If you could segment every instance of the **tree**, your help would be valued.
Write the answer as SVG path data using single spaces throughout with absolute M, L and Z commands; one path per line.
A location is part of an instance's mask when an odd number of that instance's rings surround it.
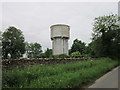
M 92 45 L 93 47 L 93 42 L 91 42 L 86 46 L 86 50 L 85 54 L 86 54 L 92 57 L 95 57 L 95 53 L 92 48 L 93 48 Z
M 7 29 L 6 30 L 2 35 L 2 55 L 4 59 L 7 59 L 9 55 L 9 58 L 13 58 L 13 59 L 17 58 L 22 57 L 22 56 L 25 52 L 25 49 L 24 36 L 22 33 L 22 31 L 12 26 L 13 27 L 10 27 Z
M 70 53 L 70 54 L 74 52 L 80 52 L 81 54 L 85 53 L 85 43 L 77 39 L 76 38 L 73 42 L 71 49 L 70 51 L 69 49 Z
M 105 16 L 101 16 L 97 18 L 95 18 L 95 20 L 93 30 L 93 36 L 92 40 L 93 44 L 92 45 L 93 49 L 97 56 L 111 57 L 115 56 L 116 57 L 120 56 L 119 54 L 118 56 L 118 50 L 120 50 L 120 40 L 117 39 L 120 39 L 120 27 L 118 23 L 117 23 L 119 19 L 117 15 L 112 14 L 112 15 Z
M 89 52 L 92 57 L 103 57 L 105 55 L 101 53 L 103 53 L 101 48 L 102 48 L 101 38 L 99 38 L 97 39 L 92 41 L 89 45 Z
M 93 39 L 98 39 L 96 38 L 100 37 L 104 38 L 106 32 L 107 33 L 109 31 L 114 30 L 115 29 L 114 25 L 115 27 L 118 21 L 118 16 L 113 14 L 112 15 L 104 16 L 106 15 L 102 16 L 99 16 L 97 19 L 96 17 L 94 22 L 93 29 L 93 34 L 92 32 Z
M 45 52 L 45 56 L 46 58 L 50 58 L 51 55 L 52 57 L 52 49 L 47 48 L 47 50 Z
M 26 53 L 29 59 L 30 58 L 39 58 L 41 53 L 42 53 L 41 46 L 39 43 L 26 43 Z

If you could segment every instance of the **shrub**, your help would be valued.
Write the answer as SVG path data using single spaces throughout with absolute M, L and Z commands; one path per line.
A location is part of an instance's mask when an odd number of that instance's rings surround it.
M 70 57 L 66 54 L 61 54 L 60 53 L 59 58 L 67 58 Z
M 66 54 L 61 54 L 57 55 L 52 55 L 52 58 L 68 58 L 70 57 Z
M 82 54 L 82 57 L 87 58 L 91 58 L 90 54 Z
M 59 55 L 53 55 L 50 57 L 55 58 L 59 58 Z
M 69 56 L 73 58 L 79 58 L 83 56 L 78 52 L 74 52 Z
M 41 58 L 45 58 L 45 56 L 46 58 L 45 53 L 41 53 L 39 57 Z

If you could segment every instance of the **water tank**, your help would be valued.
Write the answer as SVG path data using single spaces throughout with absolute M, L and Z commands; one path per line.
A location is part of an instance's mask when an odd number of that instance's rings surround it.
M 69 40 L 69 33 L 70 27 L 68 25 L 62 24 L 55 24 L 57 25 L 53 25 L 49 28 L 51 28 L 51 39 L 55 38 L 55 37 L 68 38 Z
M 69 32 L 70 34 L 70 27 L 68 25 L 62 24 L 55 24 L 57 25 L 53 25 L 50 27 L 51 31 L 51 37 L 52 43 L 53 55 L 64 54 L 68 54 L 68 40 L 70 36 Z

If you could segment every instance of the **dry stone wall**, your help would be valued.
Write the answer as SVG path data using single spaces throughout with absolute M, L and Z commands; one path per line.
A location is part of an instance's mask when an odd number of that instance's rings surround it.
M 22 66 L 28 66 L 38 64 L 49 64 L 47 65 L 52 64 L 65 63 L 77 61 L 89 60 L 85 58 L 33 58 L 31 59 L 25 58 L 21 59 L 6 59 L 2 60 L 2 69 L 11 68 Z

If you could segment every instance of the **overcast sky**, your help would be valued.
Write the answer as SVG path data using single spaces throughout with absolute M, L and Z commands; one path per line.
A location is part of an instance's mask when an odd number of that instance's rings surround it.
M 44 50 L 47 48 L 52 48 L 52 43 L 50 37 L 50 26 L 54 24 L 66 24 L 70 26 L 70 33 L 69 48 L 71 47 L 73 40 L 77 38 L 80 40 L 85 41 L 83 42 L 88 43 L 92 40 L 90 40 L 91 37 L 94 20 L 95 17 L 106 15 L 113 13 L 117 14 L 118 12 L 118 3 L 116 2 L 73 2 L 57 2 L 59 3 L 51 2 L 25 2 L 5 2 L 1 4 L 0 5 L 0 12 L 2 9 L 2 14 L 0 14 L 0 19 L 2 19 L 2 26 L 0 26 L 0 29 L 4 31 L 4 30 L 10 26 L 14 26 L 22 31 L 25 37 L 25 40 L 28 42 L 37 42 L 41 44 L 42 45 L 42 49 Z

